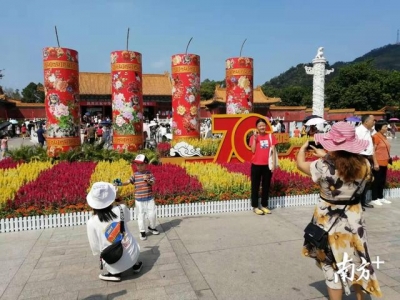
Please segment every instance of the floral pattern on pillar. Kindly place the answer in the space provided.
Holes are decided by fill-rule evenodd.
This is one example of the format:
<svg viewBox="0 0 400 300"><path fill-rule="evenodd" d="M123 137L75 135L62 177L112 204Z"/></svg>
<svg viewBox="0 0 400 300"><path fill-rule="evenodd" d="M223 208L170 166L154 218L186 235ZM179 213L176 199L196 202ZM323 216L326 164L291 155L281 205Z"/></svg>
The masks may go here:
<svg viewBox="0 0 400 300"><path fill-rule="evenodd" d="M200 138L200 124L199 120L200 110L200 56L193 54L177 54L172 56L172 72L171 72L173 88L172 89L172 99L173 123L172 121L173 139L175 140L183 138Z"/></svg>
<svg viewBox="0 0 400 300"><path fill-rule="evenodd" d="M141 148L143 144L143 107L142 84L142 57L140 53L132 51L115 51L111 53L112 99L113 133L113 146L115 150L134 152Z"/></svg>
<svg viewBox="0 0 400 300"><path fill-rule="evenodd" d="M43 49L44 88L45 93L46 129L47 139L46 137L47 149L47 153L49 157L57 157L61 152L65 152L76 147L80 146L80 115L79 92L79 75L78 52L71 49L55 47L48 47Z"/></svg>
<svg viewBox="0 0 400 300"><path fill-rule="evenodd" d="M238 57L234 58L230 58L226 60L226 114L239 114L252 112L253 108L253 59L246 57Z"/></svg>

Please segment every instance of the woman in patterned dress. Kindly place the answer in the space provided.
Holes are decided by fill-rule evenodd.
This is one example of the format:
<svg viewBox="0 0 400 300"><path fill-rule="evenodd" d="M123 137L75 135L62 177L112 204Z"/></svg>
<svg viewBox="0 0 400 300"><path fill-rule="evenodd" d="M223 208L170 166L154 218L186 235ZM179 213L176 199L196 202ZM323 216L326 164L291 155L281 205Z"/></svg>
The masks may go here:
<svg viewBox="0 0 400 300"><path fill-rule="evenodd" d="M318 265L323 271L328 289L329 298L333 300L342 299L343 289L347 295L350 291L349 287L353 286L358 300L364 299L365 292L378 297L383 296L374 270L371 264L371 260L368 248L366 228L359 197L364 189L367 182L372 180L370 163L362 156L358 154L367 147L368 141L358 139L355 134L355 130L353 126L345 122L339 122L333 125L329 133L315 135L315 141L323 146L327 151L310 146L318 159L309 163L305 159L305 152L308 146L308 141L300 148L297 158L297 165L299 170L312 177L313 181L319 183L321 197L314 211L312 222L327 231L329 230L328 245L325 250L319 250L305 240L303 251L303 255L315 259ZM352 196L356 192L356 201L352 201L350 205L344 205Z"/></svg>

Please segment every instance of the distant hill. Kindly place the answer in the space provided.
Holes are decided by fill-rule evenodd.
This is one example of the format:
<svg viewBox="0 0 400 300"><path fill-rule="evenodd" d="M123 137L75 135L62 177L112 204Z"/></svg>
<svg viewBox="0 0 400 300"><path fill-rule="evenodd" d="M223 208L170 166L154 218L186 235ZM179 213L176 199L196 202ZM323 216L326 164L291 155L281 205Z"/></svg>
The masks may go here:
<svg viewBox="0 0 400 300"><path fill-rule="evenodd" d="M344 62L340 61L335 63L332 65L327 64L326 68L328 69L335 68L335 72L325 78L328 81L333 78L338 74L337 70L346 65L364 61L371 60L374 66L379 69L400 71L400 45L394 44L390 44L383 47L372 50L364 55L350 62ZM291 86L313 87L312 86L313 77L306 74L304 68L305 65L312 66L311 62L304 64L299 64L295 67L291 67L290 69L266 82L263 86L264 90L269 87L280 89Z"/></svg>

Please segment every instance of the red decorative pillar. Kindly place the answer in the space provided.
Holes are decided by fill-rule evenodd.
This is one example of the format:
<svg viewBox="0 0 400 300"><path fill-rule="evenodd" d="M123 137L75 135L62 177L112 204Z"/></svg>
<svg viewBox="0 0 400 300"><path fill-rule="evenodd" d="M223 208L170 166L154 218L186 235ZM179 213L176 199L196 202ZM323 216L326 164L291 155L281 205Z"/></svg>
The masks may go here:
<svg viewBox="0 0 400 300"><path fill-rule="evenodd" d="M79 92L79 75L78 52L71 49L56 47L48 47L43 49L44 87L45 92L46 128L47 139L46 139L48 156L55 157L61 152L65 152L73 148L80 146L80 115Z"/></svg>
<svg viewBox="0 0 400 300"><path fill-rule="evenodd" d="M200 124L199 120L200 108L200 56L193 54L177 54L172 56L172 81L173 85L172 94L172 102L173 118L172 127L174 140L185 138L200 138Z"/></svg>
<svg viewBox="0 0 400 300"><path fill-rule="evenodd" d="M236 114L249 113L253 111L253 59L246 57L238 57L234 58L230 58L226 60L226 114Z"/></svg>
<svg viewBox="0 0 400 300"><path fill-rule="evenodd" d="M142 84L142 57L140 53L132 51L113 51L111 55L112 96L112 108L113 146L115 150L134 152L141 148L143 144L143 107Z"/></svg>

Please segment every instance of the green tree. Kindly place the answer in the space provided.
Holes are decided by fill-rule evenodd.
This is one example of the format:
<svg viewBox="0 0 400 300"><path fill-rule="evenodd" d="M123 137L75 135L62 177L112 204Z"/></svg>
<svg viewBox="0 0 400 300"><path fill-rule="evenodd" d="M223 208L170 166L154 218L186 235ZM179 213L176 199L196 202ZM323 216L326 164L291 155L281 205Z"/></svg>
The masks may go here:
<svg viewBox="0 0 400 300"><path fill-rule="evenodd" d="M21 100L22 97L20 93L19 89L16 89L12 95L12 99Z"/></svg>
<svg viewBox="0 0 400 300"><path fill-rule="evenodd" d="M343 67L338 71L338 75L328 83L325 91L326 95L326 106L333 108L354 108L357 110L378 110L387 105L399 105L400 87L400 76L398 71L393 71L379 70L374 67L372 59L364 62L351 64Z"/></svg>
<svg viewBox="0 0 400 300"><path fill-rule="evenodd" d="M221 85L221 84L225 85L225 80L219 81L217 81L206 79L201 83L200 90L200 94L201 100L208 100L212 98L213 98L215 90L216 84Z"/></svg>
<svg viewBox="0 0 400 300"><path fill-rule="evenodd" d="M311 106L312 104L312 87L296 86L290 86L282 88L276 88L269 84L264 84L262 87L263 93L269 97L277 97L281 98L281 103L278 105L285 106L302 106L300 105Z"/></svg>
<svg viewBox="0 0 400 300"><path fill-rule="evenodd" d="M4 88L3 90L5 95L9 98L12 99L20 100L21 99L21 95L20 94L19 89L14 90L13 88Z"/></svg>
<svg viewBox="0 0 400 300"><path fill-rule="evenodd" d="M43 85L39 83L37 84L30 82L22 91L22 97L21 101L27 103L44 103L45 93L44 95L43 89Z"/></svg>

